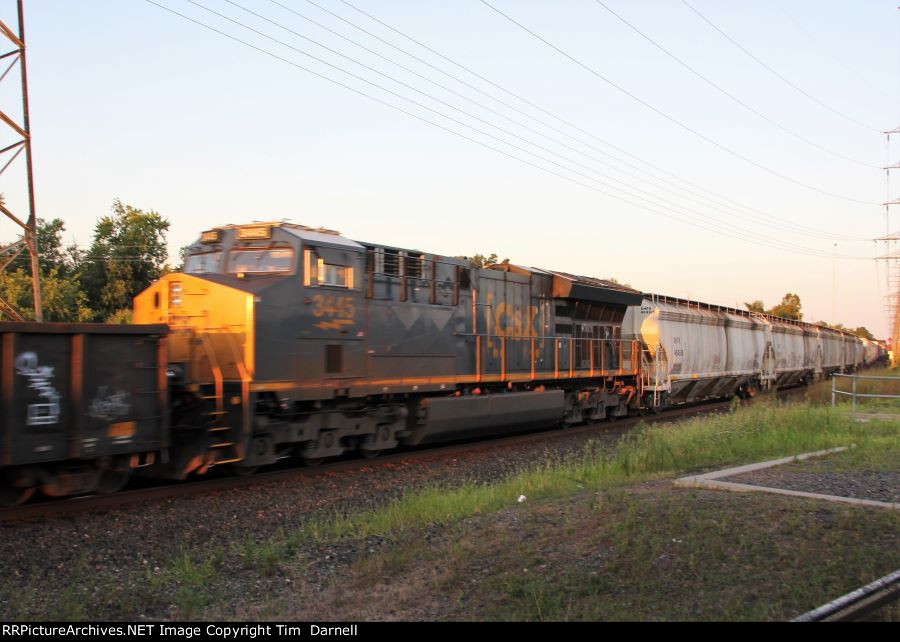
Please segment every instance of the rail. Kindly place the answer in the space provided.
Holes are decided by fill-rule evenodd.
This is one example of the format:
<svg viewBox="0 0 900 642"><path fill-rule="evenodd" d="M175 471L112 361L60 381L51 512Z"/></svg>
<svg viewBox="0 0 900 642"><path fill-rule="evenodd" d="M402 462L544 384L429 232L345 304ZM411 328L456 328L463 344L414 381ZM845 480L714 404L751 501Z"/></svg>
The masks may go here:
<svg viewBox="0 0 900 642"><path fill-rule="evenodd" d="M857 399L893 399L900 400L900 394L880 394L862 393L858 391L857 381L882 380L892 381L900 385L900 377L880 376L866 376L855 374L850 375L846 374L834 373L832 377L832 406L836 406L838 397L840 395L851 397L851 413L856 413L858 403ZM851 390L843 390L838 387L838 379L851 379Z"/></svg>
<svg viewBox="0 0 900 642"><path fill-rule="evenodd" d="M794 622L849 621L855 620L883 606L900 598L900 569L883 577L865 586L844 595L824 605L810 611L792 620Z"/></svg>

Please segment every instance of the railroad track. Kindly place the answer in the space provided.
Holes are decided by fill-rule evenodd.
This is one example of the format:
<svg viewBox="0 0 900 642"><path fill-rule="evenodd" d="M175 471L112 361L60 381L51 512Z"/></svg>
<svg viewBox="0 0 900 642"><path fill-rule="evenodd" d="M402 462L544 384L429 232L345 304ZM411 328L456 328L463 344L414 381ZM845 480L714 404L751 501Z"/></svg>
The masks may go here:
<svg viewBox="0 0 900 642"><path fill-rule="evenodd" d="M398 451L372 459L356 458L331 462L315 467L300 466L268 471L249 476L227 476L181 482L123 491L107 495L91 495L61 499L51 499L0 510L0 523L4 523L111 509L135 504L231 490L260 484L271 483L297 478L308 478L330 474L391 466L399 462L422 458L442 458L470 452L532 442L546 441L588 433L594 433L616 439L642 421L646 423L667 422L721 411L730 407L731 400L676 408L657 415L636 416L572 427L490 438L472 442ZM779 391L778 397L795 395L804 388Z"/></svg>
<svg viewBox="0 0 900 642"><path fill-rule="evenodd" d="M900 598L900 569L883 577L867 585L850 592L824 605L810 611L792 620L794 622L832 622L855 621Z"/></svg>

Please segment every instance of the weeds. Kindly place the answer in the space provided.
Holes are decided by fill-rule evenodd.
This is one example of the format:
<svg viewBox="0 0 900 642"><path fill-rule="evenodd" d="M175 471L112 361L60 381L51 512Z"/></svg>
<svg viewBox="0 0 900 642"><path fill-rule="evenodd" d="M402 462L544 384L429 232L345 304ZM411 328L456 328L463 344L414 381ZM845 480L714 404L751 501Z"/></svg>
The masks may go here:
<svg viewBox="0 0 900 642"><path fill-rule="evenodd" d="M797 454L855 443L864 451L873 452L898 441L897 423L882 421L859 425L841 410L809 403L784 405L772 401L734 409L730 412L698 418L676 424L642 425L621 439L613 453L607 454L594 444L587 444L580 460L573 462L552 462L520 472L503 481L489 484L468 483L451 490L435 487L409 492L383 507L363 512L340 514L331 519L310 524L304 531L313 541L322 538L356 538L402 532L432 524L444 524L514 506L518 497L524 494L529 500L570 495L586 489L601 491L628 483L678 475L698 470Z"/></svg>

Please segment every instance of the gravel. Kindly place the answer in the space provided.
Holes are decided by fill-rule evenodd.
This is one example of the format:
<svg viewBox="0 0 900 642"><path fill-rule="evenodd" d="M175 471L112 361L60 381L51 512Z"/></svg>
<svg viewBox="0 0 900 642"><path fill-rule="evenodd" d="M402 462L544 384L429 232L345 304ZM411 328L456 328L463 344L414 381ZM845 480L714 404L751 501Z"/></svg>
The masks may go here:
<svg viewBox="0 0 900 642"><path fill-rule="evenodd" d="M724 481L813 493L879 501L890 503L900 503L900 470L835 470L827 460L808 460L799 464L793 464L764 469L722 479Z"/></svg>
<svg viewBox="0 0 900 642"><path fill-rule="evenodd" d="M143 617L178 618L173 606L111 604L102 594L110 587L138 590L156 574L163 572L185 551L222 551L227 594L239 594L251 601L254 593L267 594L300 583L313 593L367 552L375 552L385 544L377 537L361 542L336 542L318 546L310 544L296 556L309 561L301 576L287 576L276 568L273 577L261 577L258 568L248 568L235 550L252 551L254 542L263 544L276 533L290 533L315 518L328 518L337 512L377 507L409 490L437 484L452 487L467 481L492 482L549 459L581 458L588 440L610 447L621 437L624 427L560 435L544 440L495 445L456 453L417 453L373 467L361 461L358 469L330 473L326 467L317 475L128 506L102 512L73 514L22 522L0 523L0 554L5 580L0 587L0 620L31 619L42 616L57 619L113 619ZM47 611L45 604L61 602L63 611ZM79 603L91 605L88 612L78 610Z"/></svg>

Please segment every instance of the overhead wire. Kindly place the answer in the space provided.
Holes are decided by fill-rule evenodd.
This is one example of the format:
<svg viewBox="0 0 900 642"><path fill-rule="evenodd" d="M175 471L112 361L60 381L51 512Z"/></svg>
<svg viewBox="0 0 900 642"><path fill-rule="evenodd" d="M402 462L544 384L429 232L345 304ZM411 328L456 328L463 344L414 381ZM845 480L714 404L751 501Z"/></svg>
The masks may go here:
<svg viewBox="0 0 900 642"><path fill-rule="evenodd" d="M697 184L634 154L559 116L517 93L497 83L438 51L358 7L347 0L338 0L343 4L396 34L519 101L582 134L660 173L671 177L704 193L731 205L723 205L740 209L771 221L775 224L805 235L836 240L869 241L869 237L853 237L825 232L817 228L792 223L772 214L747 205ZM570 134L514 106L411 53L312 0L304 0L309 4L388 46L520 114L548 128L636 170L652 176L647 170L574 137ZM654 178L675 188L716 203L718 207L723 207L722 203L656 175ZM308 20L299 13L275 0L269 1Z"/></svg>
<svg viewBox="0 0 900 642"><path fill-rule="evenodd" d="M821 194L845 201L868 205L872 205L876 203L838 194L812 185L791 177L754 160L726 146L648 102L599 73L595 69L578 59L502 11L486 0L478 0L483 4L505 19L574 63L605 83L672 123L713 146L746 163L785 181Z"/></svg>
<svg viewBox="0 0 900 642"><path fill-rule="evenodd" d="M457 124L468 128L480 134L507 145L543 161L609 188L623 193L632 198L649 201L645 196L624 190L607 184L589 175L556 162L510 142L435 110L409 98L359 76L290 45L243 23L203 5L195 0L185 0L188 2L215 15L304 55L384 91L424 109L428 110ZM355 60L300 34L293 31L240 5L232 0L225 0L231 4L305 39L364 67L438 102L446 106L460 111L467 116L482 122L535 147L581 166L606 178L611 179L608 175L597 172L586 166L554 152L547 148L522 138L513 133L457 108L426 93ZM816 251L811 248L775 239L770 239L753 231L731 226L734 233L744 234L759 241L768 242L769 246L795 251L805 252ZM691 224L705 223L721 230L728 228L717 221L695 211L689 210L685 213L686 208L670 201L654 197L682 210L681 214L688 217L688 220L676 218L677 220ZM621 198L603 191L605 195L615 198ZM735 238L744 238L736 236L731 235ZM654 205L660 204L650 202Z"/></svg>
<svg viewBox="0 0 900 642"><path fill-rule="evenodd" d="M879 94L888 99L895 99L896 97L890 96L874 85L855 70L844 60L835 54L831 49L827 47L798 21L778 0L772 0L776 6L805 37L819 48L834 61L845 68L849 73L852 76L862 84L866 85L869 89Z"/></svg>
<svg viewBox="0 0 900 642"><path fill-rule="evenodd" d="M268 22L361 66L385 77L425 96L505 133L565 160L576 164L603 177L623 184L632 189L640 189L618 180L548 149L525 139L509 131L482 119L432 96L341 53L289 28L243 6L233 0L225 0L230 4ZM609 188L625 194L630 197L645 201L649 200L643 195L627 191L604 183L593 177L556 162L476 128L389 90L385 90L390 93L419 107L424 108L465 127L533 156L543 161ZM342 72L346 73L384 91L385 88L320 59L268 35L220 13L193 0L186 1L257 34L312 58ZM816 251L811 248L763 236L753 231L731 225L731 232L749 236L759 241L767 242L773 247L804 252ZM673 205L681 210L681 214L688 217L687 222L683 219L675 219L692 224L704 223L720 230L729 228L720 222L693 210L688 210L679 204L653 195L656 200L661 200L665 204ZM608 196L615 198L617 196L602 192ZM649 201L654 205L660 205L660 203Z"/></svg>
<svg viewBox="0 0 900 642"><path fill-rule="evenodd" d="M686 0L682 0L683 4L728 41L777 78L813 102L836 115L852 123L873 132L882 133L880 128L876 128L859 121L823 102L781 74L742 45L692 5Z"/></svg>
<svg viewBox="0 0 900 642"><path fill-rule="evenodd" d="M804 143L821 151L831 155L859 165L880 170L879 166L850 157L826 147L796 132L758 110L733 94L664 47L611 8L601 0L593 0L621 22L644 39L680 65L720 93L753 114Z"/></svg>
<svg viewBox="0 0 900 642"><path fill-rule="evenodd" d="M512 132L506 129L439 99L429 94L398 80L395 78L342 53L315 40L297 32L232 0L224 0L228 3L244 11L273 25L320 47L343 58L361 66L420 94L424 96L440 103L447 107L454 109L467 116L481 122L521 141L534 146L542 150L594 173L608 180L624 185L630 189L641 191L641 188L635 186L603 173L582 163L575 161L544 146L539 145ZM548 136L513 119L508 119L513 122L529 130L569 149L578 153L585 153L558 140ZM501 117L508 118L481 103L472 100L460 93L439 83L435 83L440 87L470 101L474 104L487 110ZM669 205L680 208L685 209L683 205L661 197L655 194L651 194L651 197ZM233 20L207 7L192 0L186 0L218 16L234 22ZM752 235L764 239L765 237L753 231L736 226L732 226L738 231ZM644 197L598 181L600 184L622 192L637 198L644 198ZM595 161L612 168L617 171L622 171L590 155L584 154ZM687 210L708 221L709 217L695 210ZM427 78L401 65L399 66L427 80ZM726 225L717 220L713 220L712 225L721 226ZM580 173L578 174L590 180L596 180L589 176ZM787 243L786 245L803 248L805 247ZM554 162L539 156L537 157L548 162ZM521 151L530 152L519 147L515 147ZM351 38L347 41L357 44ZM360 45L364 50L372 51L361 45ZM476 130L480 133L490 135L480 130ZM252 32L261 33L259 32L251 28ZM276 40L274 40L280 44L286 44ZM391 62L388 58L381 56L383 58ZM246 28L242 23L235 23L240 24ZM454 121L460 124L459 121ZM635 178L634 175L629 175ZM571 168L565 168L571 170Z"/></svg>
<svg viewBox="0 0 900 642"><path fill-rule="evenodd" d="M471 137L353 87L237 37L172 9L153 0L144 0L150 4L266 55L286 63L405 114L530 166L639 208L649 211L683 222L689 222L668 212L657 210L599 189L579 180L519 157L485 142ZM247 29L306 55L366 83L447 119L474 130L479 133L557 166L566 171L578 174L578 172L547 159L448 116L352 73L326 62L266 34L207 8L192 0L188 1ZM747 237L718 228L711 228L695 223L688 223L702 228L737 239L782 250L789 250L823 258L832 258L827 254L821 251L785 243L774 239L768 242ZM865 258L848 256L843 258Z"/></svg>

